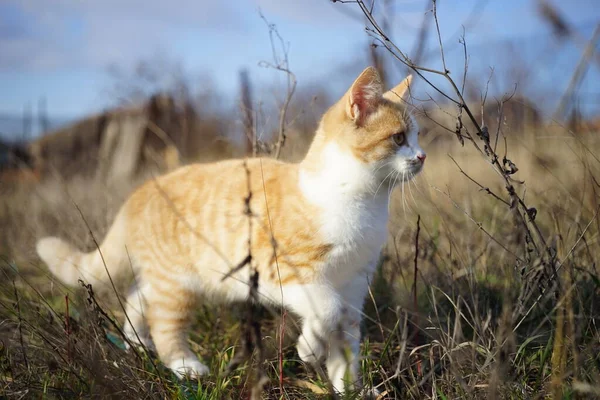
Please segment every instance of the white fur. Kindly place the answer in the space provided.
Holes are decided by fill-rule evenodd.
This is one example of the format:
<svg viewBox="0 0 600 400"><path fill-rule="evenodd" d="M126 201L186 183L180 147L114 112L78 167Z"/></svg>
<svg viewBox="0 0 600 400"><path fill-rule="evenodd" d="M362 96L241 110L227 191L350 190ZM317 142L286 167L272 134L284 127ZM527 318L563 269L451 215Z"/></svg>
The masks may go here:
<svg viewBox="0 0 600 400"><path fill-rule="evenodd" d="M377 191L379 187L390 174L407 181L420 171L422 163L417 157L424 154L418 143L418 127L411 115L410 131L406 135L406 145L400 147L393 158L374 165L365 164L334 142L327 143L321 155L319 172L301 169L299 177L299 185L306 198L322 210L319 235L334 246L322 270L322 284L306 285L284 288L284 304L291 308L304 318L303 330L298 342L298 354L305 362L316 363L325 357L329 377L335 389L344 393L345 378L347 371L352 380L357 379L360 335L359 327L362 307L379 254L387 235L388 205L389 198L387 190Z"/></svg>
<svg viewBox="0 0 600 400"><path fill-rule="evenodd" d="M334 246L328 260L328 264L325 268L326 278L336 288L342 288L361 271L367 272L370 265L377 257L386 238L388 213L387 196L383 191L375 196L372 195L376 181L370 168L339 147L335 142L330 142L324 149L322 156L323 165L320 173L316 174L301 170L299 185L306 198L322 209L325 219L320 223L321 229L320 234L324 241Z"/></svg>
<svg viewBox="0 0 600 400"><path fill-rule="evenodd" d="M360 338L359 327L363 302L368 288L368 282L374 270L375 264L386 238L388 214L388 194L384 191L374 195L374 190L379 182L372 167L364 164L338 146L334 141L324 147L321 160L322 165L318 173L301 170L299 185L306 198L320 208L324 217L320 224L320 237L334 246L322 270L322 284L306 285L284 288L284 303L304 318L303 330L298 343L299 356L305 361L315 363L325 356L328 374L335 389L344 393L344 377L349 368L351 378L356 380L358 371L358 355Z"/></svg>
<svg viewBox="0 0 600 400"><path fill-rule="evenodd" d="M168 367L181 379L188 377L194 379L198 378L209 373L209 368L198 360L195 356L191 356L188 358L183 358L177 359L169 363Z"/></svg>
<svg viewBox="0 0 600 400"><path fill-rule="evenodd" d="M61 239L56 237L47 237L38 241L36 248L37 252L41 259L45 261L49 269L55 276L59 276L61 280L71 285L76 285L79 279L84 277L83 271L79 269L79 261L81 254L77 250Z"/></svg>

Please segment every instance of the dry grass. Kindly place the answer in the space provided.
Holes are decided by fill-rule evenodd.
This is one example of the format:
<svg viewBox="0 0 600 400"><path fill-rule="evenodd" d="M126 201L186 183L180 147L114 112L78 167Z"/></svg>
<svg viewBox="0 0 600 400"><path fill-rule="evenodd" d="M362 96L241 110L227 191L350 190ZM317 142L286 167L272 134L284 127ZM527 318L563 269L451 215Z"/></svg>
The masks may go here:
<svg viewBox="0 0 600 400"><path fill-rule="evenodd" d="M404 382L408 387L430 382L427 391L430 396L443 394L448 398L545 398L550 392L549 382L552 371L550 354L556 353L553 343L560 339L564 366L559 380L560 392L569 397L573 381L595 382L591 387L598 387L598 361L599 337L595 325L599 316L595 304L600 289L595 261L598 250L598 214L597 191L598 161L594 154L599 144L595 134L573 135L564 128L552 125L537 132L514 132L507 138L508 154L519 170L513 178L526 182L517 188L537 210L536 220L548 242L556 246L560 270L558 279L536 270L536 266L519 264L514 257L528 251L509 207L488 193L487 189L508 201L502 181L485 160L469 146L461 147L457 141L440 141L434 146L426 146L429 164L421 180L410 189L405 187L406 205L398 201L387 252L391 261L383 268L393 285L392 293L400 293L403 304L418 322L416 343L425 347L420 353L424 360L436 365L436 374L420 381ZM421 232L417 302L409 298L414 282L413 262L416 215L421 215ZM557 317L561 308L566 312L562 318ZM419 389L414 396L418 398L424 394ZM419 360L415 353L413 363Z"/></svg>
<svg viewBox="0 0 600 400"><path fill-rule="evenodd" d="M547 241L556 245L560 271L554 279L531 266L518 265L515 257L526 253L526 243L514 221L501 180L485 160L468 146L462 147L451 134L432 129L421 139L429 157L422 177L394 192L389 242L384 251L381 268L365 306L363 377L391 398L504 398L509 399L559 397L576 398L597 395L600 387L600 335L597 329L600 276L595 262L599 253L598 182L600 144L593 133L575 134L558 125L509 134L506 143L511 160L518 166L517 189L537 211L536 219ZM91 236L74 203L79 206L95 237L102 237L115 212L134 184L111 188L99 182L75 179L65 182L50 180L36 186L2 188L0 203L0 249L2 277L0 281L0 379L5 395L16 398L73 398L77 397L238 399L249 397L255 368L262 368L270 378L264 398L327 398L326 383L302 365L293 347L295 332L293 316L286 318L281 377L279 371L280 318L264 310L261 316L265 361L259 366L254 358L226 376L226 366L241 347L243 308L201 306L191 339L194 350L205 359L215 374L199 382L177 382L152 354L123 350L118 326L122 313L109 290L100 289L94 297L84 288L68 289L51 279L33 252L36 237L55 233L86 249L94 248ZM505 141L499 137L498 152L504 154ZM478 182L502 199L495 198L472 181ZM302 153L303 144L293 148ZM292 134L288 144L294 146Z"/></svg>

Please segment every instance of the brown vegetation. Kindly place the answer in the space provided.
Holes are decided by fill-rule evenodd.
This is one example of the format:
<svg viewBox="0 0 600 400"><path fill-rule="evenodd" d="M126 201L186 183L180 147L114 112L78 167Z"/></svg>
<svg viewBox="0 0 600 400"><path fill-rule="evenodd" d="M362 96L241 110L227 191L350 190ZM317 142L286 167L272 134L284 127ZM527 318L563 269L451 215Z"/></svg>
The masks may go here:
<svg viewBox="0 0 600 400"><path fill-rule="evenodd" d="M187 103L177 104L172 97L165 95L156 95L140 106L120 107L75 123L67 127L43 136L29 145L29 151L33 159L33 163L41 172L43 176L57 174L66 179L76 176L93 176L97 174L104 179L131 179L146 169L164 170L175 167L183 160L204 159L209 160L215 157L232 157L241 153L224 138L224 129L221 120L210 118L204 119L199 117L192 107Z"/></svg>

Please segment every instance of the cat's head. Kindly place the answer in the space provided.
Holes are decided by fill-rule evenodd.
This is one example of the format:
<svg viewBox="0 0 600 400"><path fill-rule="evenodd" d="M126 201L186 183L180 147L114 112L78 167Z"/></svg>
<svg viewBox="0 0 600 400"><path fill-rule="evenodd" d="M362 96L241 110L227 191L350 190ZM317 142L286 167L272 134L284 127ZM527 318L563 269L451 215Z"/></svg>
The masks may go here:
<svg viewBox="0 0 600 400"><path fill-rule="evenodd" d="M409 104L405 101L409 93L411 79L410 75L398 85L387 92L383 92L380 76L375 68L369 67L363 71L343 97L323 117L321 129L347 153L351 154L373 173L375 179L380 181L389 180L393 183L409 180L422 170L426 155L419 145L418 140L419 128L409 109Z"/></svg>

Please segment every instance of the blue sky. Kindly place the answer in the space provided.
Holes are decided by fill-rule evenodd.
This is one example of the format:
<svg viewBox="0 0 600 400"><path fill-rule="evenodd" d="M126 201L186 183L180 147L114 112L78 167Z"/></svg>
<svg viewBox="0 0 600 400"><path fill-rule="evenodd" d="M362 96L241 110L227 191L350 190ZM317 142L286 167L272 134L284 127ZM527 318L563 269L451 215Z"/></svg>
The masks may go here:
<svg viewBox="0 0 600 400"><path fill-rule="evenodd" d="M333 4L327 0L238 0L232 1L192 0L169 1L163 0L3 0L0 5L0 114L20 115L26 103L36 104L40 96L46 96L50 116L74 118L102 110L114 103L107 90L114 82L107 72L110 66L129 70L140 60L162 57L180 64L188 73L211 78L217 88L230 98L235 97L239 68L247 67L256 86L277 81L277 73L259 66L259 61L272 59L268 30L258 11L276 26L289 45L290 63L301 85L323 85L335 92L348 83L349 77L367 65L365 45L371 41L364 31L364 23L355 4ZM468 23L466 33L471 55L471 70L474 78L483 83L489 67L494 65L498 78L507 75L514 61L521 59L532 62L541 55L535 52L543 48L546 58L534 76L535 85L547 90L560 90L567 82L581 50L570 44L552 44L550 32L537 15L535 1L525 0L483 1L477 0L439 0L438 10L443 37L450 43L455 43L462 24ZM422 18L431 16L424 13L424 0L392 0L394 4L393 39L403 49L410 50ZM600 22L600 8L590 0L573 0L568 2L553 0L554 5L588 38L595 23ZM592 66L586 79L584 91L598 93L598 66ZM528 46L509 56L500 51L511 41L525 40ZM460 48L449 54L451 69L462 66ZM439 68L439 57L433 56L426 63ZM474 12L475 17L469 20L468 15Z"/></svg>

